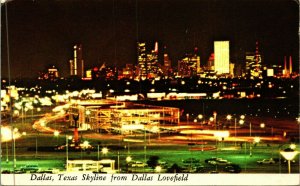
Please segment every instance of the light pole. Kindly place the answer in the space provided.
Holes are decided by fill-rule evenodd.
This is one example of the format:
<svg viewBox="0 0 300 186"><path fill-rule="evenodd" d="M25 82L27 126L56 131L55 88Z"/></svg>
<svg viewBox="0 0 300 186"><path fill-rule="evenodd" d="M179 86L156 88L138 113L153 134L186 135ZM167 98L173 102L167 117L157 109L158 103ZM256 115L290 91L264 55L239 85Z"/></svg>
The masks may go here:
<svg viewBox="0 0 300 186"><path fill-rule="evenodd" d="M203 123L202 118L203 120L203 116L204 115L200 114L199 113L198 118L201 124L201 127L203 127Z"/></svg>
<svg viewBox="0 0 300 186"><path fill-rule="evenodd" d="M156 166L155 168L155 172L160 173L162 169L162 167L160 166Z"/></svg>
<svg viewBox="0 0 300 186"><path fill-rule="evenodd" d="M6 163L10 162L9 161L8 156L8 144L6 140Z"/></svg>
<svg viewBox="0 0 300 186"><path fill-rule="evenodd" d="M53 133L57 140L57 146L58 144L58 137L60 133L58 132L60 131L54 131L54 133Z"/></svg>
<svg viewBox="0 0 300 186"><path fill-rule="evenodd" d="M104 147L103 147L101 151L104 156L108 153L108 148Z"/></svg>
<svg viewBox="0 0 300 186"><path fill-rule="evenodd" d="M217 131L217 112L215 110L213 113L214 119L215 128Z"/></svg>
<svg viewBox="0 0 300 186"><path fill-rule="evenodd" d="M37 137L39 136L39 132L36 128L37 133L35 141L36 152L35 153L35 158L37 158L38 152L38 142Z"/></svg>
<svg viewBox="0 0 300 186"><path fill-rule="evenodd" d="M280 151L280 153L288 162L288 172L290 175L291 171L290 161L294 159L297 154L299 153L298 151L290 150L288 151Z"/></svg>
<svg viewBox="0 0 300 186"><path fill-rule="evenodd" d="M186 114L187 122L187 126L189 123L189 113Z"/></svg>
<svg viewBox="0 0 300 186"><path fill-rule="evenodd" d="M66 170L68 173L68 137L66 134Z"/></svg>
<svg viewBox="0 0 300 186"><path fill-rule="evenodd" d="M13 155L14 159L13 160L14 168L16 168L16 150L15 139L15 135L18 131L17 127L16 129L15 127L12 131L13 146Z"/></svg>
<svg viewBox="0 0 300 186"><path fill-rule="evenodd" d="M99 144L98 142L97 149L97 159L99 162Z"/></svg>
<svg viewBox="0 0 300 186"><path fill-rule="evenodd" d="M253 142L256 144L260 142L260 138L259 137L255 137ZM250 157L252 157L252 146L251 143L249 149L250 147Z"/></svg>
<svg viewBox="0 0 300 186"><path fill-rule="evenodd" d="M126 158L127 172L129 171L129 164L132 160L131 156L127 156Z"/></svg>
<svg viewBox="0 0 300 186"><path fill-rule="evenodd" d="M69 148L68 150L69 146L68 140L70 140L72 139L72 136L70 136L66 135L66 170L68 173L68 161L69 157L68 159L69 153Z"/></svg>

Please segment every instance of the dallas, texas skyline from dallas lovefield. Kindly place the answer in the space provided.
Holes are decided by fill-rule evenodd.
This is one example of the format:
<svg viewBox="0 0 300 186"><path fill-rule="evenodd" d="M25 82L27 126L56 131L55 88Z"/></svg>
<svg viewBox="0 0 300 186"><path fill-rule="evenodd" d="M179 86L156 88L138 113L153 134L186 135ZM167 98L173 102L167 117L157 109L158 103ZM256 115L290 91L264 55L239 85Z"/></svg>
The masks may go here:
<svg viewBox="0 0 300 186"><path fill-rule="evenodd" d="M263 57L263 64L269 65L274 64L283 65L284 56L292 56L293 62L293 69L298 70L299 58L299 40L298 36L299 12L297 0L251 0L247 1L229 0L145 0L141 1L137 0L29 0L18 1L14 0L1 5L1 75L4 79L8 75L7 46L7 35L9 47L9 59L12 78L37 77L39 72L44 70L51 65L55 65L59 70L62 77L67 76L69 71L69 60L73 58L73 44L81 43L83 48L83 58L87 69L96 66L100 66L104 63L109 66L123 67L128 63L137 65L137 41L146 42L148 51L154 48L154 42L158 41L161 60L164 45L175 67L177 65L177 61L196 47L201 58L201 65L206 64L209 56L213 51L213 42L217 40L230 40L230 62L245 65L245 52L255 52L255 42L259 41L259 49Z"/></svg>

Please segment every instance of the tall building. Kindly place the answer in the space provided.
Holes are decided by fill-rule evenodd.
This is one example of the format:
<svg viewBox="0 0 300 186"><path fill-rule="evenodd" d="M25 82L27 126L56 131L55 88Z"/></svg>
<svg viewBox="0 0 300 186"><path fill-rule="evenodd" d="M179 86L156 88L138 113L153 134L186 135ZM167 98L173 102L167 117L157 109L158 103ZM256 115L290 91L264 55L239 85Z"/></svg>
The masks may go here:
<svg viewBox="0 0 300 186"><path fill-rule="evenodd" d="M137 45L138 59L138 74L139 78L146 77L147 77L147 70L148 72L147 64L147 60L146 47L146 43L141 43L139 42L137 43L138 47Z"/></svg>
<svg viewBox="0 0 300 186"><path fill-rule="evenodd" d="M84 61L82 57L82 46L81 44L77 44L73 46L74 52L74 59L69 61L70 63L70 75L73 76L77 76L81 78L85 77L84 76Z"/></svg>
<svg viewBox="0 0 300 186"><path fill-rule="evenodd" d="M229 62L229 41L215 41L214 44L214 68L217 74L226 74L230 73Z"/></svg>
<svg viewBox="0 0 300 186"><path fill-rule="evenodd" d="M158 44L156 41L155 45L154 50L151 51L151 53L147 53L146 50L146 43L138 43L138 76L140 79L153 78L157 77L162 71L159 64L158 63Z"/></svg>
<svg viewBox="0 0 300 186"><path fill-rule="evenodd" d="M178 75L184 77L186 77L195 76L199 74L201 70L200 65L200 57L197 53L198 51L196 47L193 54L186 54L186 55L183 59L178 61Z"/></svg>
<svg viewBox="0 0 300 186"><path fill-rule="evenodd" d="M163 58L164 62L163 71L165 76L169 76L172 70L171 61L168 54L166 50L166 45L164 48L164 55L163 53L164 57Z"/></svg>
<svg viewBox="0 0 300 186"><path fill-rule="evenodd" d="M256 42L256 51L254 52L246 52L246 75L251 78L261 78L262 76L262 67L261 62L262 64L262 58L260 52L259 54L258 46L258 42Z"/></svg>

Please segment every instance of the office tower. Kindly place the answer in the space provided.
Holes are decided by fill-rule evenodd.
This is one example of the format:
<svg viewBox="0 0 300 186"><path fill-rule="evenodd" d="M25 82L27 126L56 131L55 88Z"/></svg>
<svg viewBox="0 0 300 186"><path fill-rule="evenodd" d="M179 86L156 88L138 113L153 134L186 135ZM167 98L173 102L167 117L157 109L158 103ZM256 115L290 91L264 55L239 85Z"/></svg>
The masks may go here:
<svg viewBox="0 0 300 186"><path fill-rule="evenodd" d="M215 70L217 74L228 74L229 72L229 41L215 41L214 44L214 64Z"/></svg>
<svg viewBox="0 0 300 186"><path fill-rule="evenodd" d="M258 42L256 42L256 51L254 52L246 52L246 73L248 77L253 78L261 78L262 76L262 71L261 67L262 58L260 52L259 54L258 46Z"/></svg>
<svg viewBox="0 0 300 186"><path fill-rule="evenodd" d="M182 59L178 61L178 75L184 77L188 77L195 76L200 73L201 70L200 65L200 57L197 53L198 51L196 47L193 54L186 54L186 56Z"/></svg>
<svg viewBox="0 0 300 186"><path fill-rule="evenodd" d="M158 63L158 43L156 42L153 50L149 53L146 52L146 43L138 43L138 77L141 79L154 78L158 76L162 71L160 66Z"/></svg>
<svg viewBox="0 0 300 186"><path fill-rule="evenodd" d="M164 52L163 56L164 54L163 59L164 61L163 72L165 76L169 76L172 70L171 61L167 52L167 49L165 45L164 47Z"/></svg>
<svg viewBox="0 0 300 186"><path fill-rule="evenodd" d="M138 47L137 45L138 49L137 47L138 55L138 74L139 78L146 77L147 75L147 62L146 47L146 43L142 43L139 42L137 43Z"/></svg>
<svg viewBox="0 0 300 186"><path fill-rule="evenodd" d="M75 74L74 64L74 60L69 60L70 68L70 76L74 76Z"/></svg>
<svg viewBox="0 0 300 186"><path fill-rule="evenodd" d="M73 46L74 52L74 59L69 61L70 65L70 75L73 76L77 76L81 78L85 77L84 76L84 60L82 58L82 46L81 44L77 44Z"/></svg>

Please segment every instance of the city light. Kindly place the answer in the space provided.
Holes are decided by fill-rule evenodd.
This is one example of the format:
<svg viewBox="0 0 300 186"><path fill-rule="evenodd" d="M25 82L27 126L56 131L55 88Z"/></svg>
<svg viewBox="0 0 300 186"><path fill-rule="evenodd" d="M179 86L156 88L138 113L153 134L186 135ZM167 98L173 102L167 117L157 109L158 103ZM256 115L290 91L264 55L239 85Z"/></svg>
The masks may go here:
<svg viewBox="0 0 300 186"><path fill-rule="evenodd" d="M162 169L162 167L160 166L156 166L155 168L155 172L160 173Z"/></svg>
<svg viewBox="0 0 300 186"><path fill-rule="evenodd" d="M232 118L232 116L231 115L227 115L226 118L227 120L231 120Z"/></svg>
<svg viewBox="0 0 300 186"><path fill-rule="evenodd" d="M57 136L55 137L59 136L60 132L58 131L54 131L54 136Z"/></svg>
<svg viewBox="0 0 300 186"><path fill-rule="evenodd" d="M127 164L128 163L132 161L132 157L131 156L127 156L126 159Z"/></svg>
<svg viewBox="0 0 300 186"><path fill-rule="evenodd" d="M103 147L101 151L103 155L106 155L108 152L108 148L104 147L104 149Z"/></svg>
<svg viewBox="0 0 300 186"><path fill-rule="evenodd" d="M200 120L203 119L203 115L201 114L199 114L198 117Z"/></svg>

